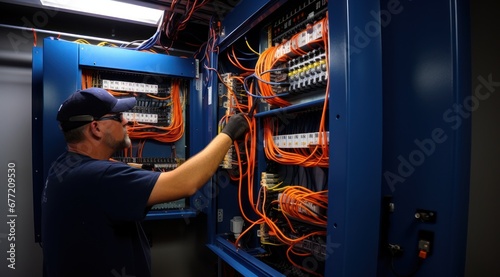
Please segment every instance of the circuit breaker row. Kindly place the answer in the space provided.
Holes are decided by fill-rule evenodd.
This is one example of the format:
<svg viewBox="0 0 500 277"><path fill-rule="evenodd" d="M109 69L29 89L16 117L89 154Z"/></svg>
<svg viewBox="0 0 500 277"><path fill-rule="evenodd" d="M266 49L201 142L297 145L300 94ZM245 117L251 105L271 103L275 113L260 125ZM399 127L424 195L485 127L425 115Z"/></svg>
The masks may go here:
<svg viewBox="0 0 500 277"><path fill-rule="evenodd" d="M294 93L301 93L317 87L325 87L327 82L328 77L325 52L321 49L317 49L297 58L293 59L288 62L289 74L288 72L289 92Z"/></svg>
<svg viewBox="0 0 500 277"><path fill-rule="evenodd" d="M296 35L292 38L278 45L275 54L275 59L279 59L281 57L286 55L291 56L296 55L297 51L293 51L300 49L306 51L312 47L312 43L316 42L323 37L323 30L326 26L324 21L320 21L312 25L308 24L305 29Z"/></svg>
<svg viewBox="0 0 500 277"><path fill-rule="evenodd" d="M158 88L158 84L151 84L131 82L114 80L109 80L103 79L102 82L102 88L105 89L109 89L119 91L135 92L140 93L145 93L158 94L159 89Z"/></svg>
<svg viewBox="0 0 500 277"><path fill-rule="evenodd" d="M329 145L329 131L325 131L326 135L319 132L292 134L290 134L273 136L273 140L276 146L280 148L306 148L313 147L317 145ZM326 144L323 138L323 134L326 138Z"/></svg>
<svg viewBox="0 0 500 277"><path fill-rule="evenodd" d="M131 110L123 113L123 117L130 122L142 123L157 126L168 126L171 121L170 107L172 103L169 97L170 91L169 86L165 84L138 82L134 80L149 79L144 76L137 76L133 74L120 74L112 72L93 72L93 85L100 87L109 91L117 97L128 97L132 96L136 97L137 102L135 107ZM151 131L157 131L152 128Z"/></svg>
<svg viewBox="0 0 500 277"><path fill-rule="evenodd" d="M136 105L131 111L123 113L124 118L131 122L146 123L151 125L162 126L168 126L171 121L171 115L170 110L171 103L170 99L163 100L159 99L152 98L142 95L137 95L136 98L137 100Z"/></svg>
<svg viewBox="0 0 500 277"><path fill-rule="evenodd" d="M323 49L315 49L303 55L290 60L285 64L281 65L273 72L271 74L272 81L278 83L272 86L273 92L278 95L284 93L299 94L317 90L326 87L328 76L326 60L326 54Z"/></svg>
<svg viewBox="0 0 500 277"><path fill-rule="evenodd" d="M142 165L142 168L148 170L164 171L168 171L172 170L176 168L180 165L181 161L179 161L174 158L152 157L115 157L112 159L126 163L131 163L138 164Z"/></svg>
<svg viewBox="0 0 500 277"><path fill-rule="evenodd" d="M306 93L327 87L326 86L328 77L328 73L326 53L321 43L327 27L327 22L324 18L313 24L307 24L306 28L288 40L278 45L274 55L275 59L279 60L286 56L287 61L276 65L275 69L271 73L272 88L274 93L278 95L284 93L297 94Z"/></svg>
<svg viewBox="0 0 500 277"><path fill-rule="evenodd" d="M281 16L276 19L271 25L273 42L279 42L292 36L299 30L304 28L308 24L315 21L318 18L323 17L327 10L328 0L306 0L304 1L296 1L296 6L290 9Z"/></svg>

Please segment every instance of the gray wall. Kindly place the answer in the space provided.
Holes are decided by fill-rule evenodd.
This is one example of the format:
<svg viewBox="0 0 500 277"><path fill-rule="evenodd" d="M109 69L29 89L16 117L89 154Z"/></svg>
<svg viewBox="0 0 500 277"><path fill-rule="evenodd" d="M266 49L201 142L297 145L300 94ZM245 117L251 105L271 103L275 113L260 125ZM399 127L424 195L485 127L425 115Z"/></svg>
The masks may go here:
<svg viewBox="0 0 500 277"><path fill-rule="evenodd" d="M41 248L34 241L33 215L31 169L31 80L31 70L30 66L31 54L31 46L30 42L17 44L16 48L6 38L13 34L9 31L0 30L0 116L3 128L0 137L0 164L5 175L1 178L0 195L0 214L1 218L0 231L0 276L41 276L40 271L42 264ZM10 227L6 224L8 220L7 199L7 167L10 162L15 163L16 178L15 195L15 214L17 215L14 234L15 238L15 270L9 269L6 257L12 241L7 241L11 236Z"/></svg>
<svg viewBox="0 0 500 277"><path fill-rule="evenodd" d="M472 71L471 75L472 81L472 89L480 89L483 94L490 93L488 98L480 102L479 108L472 113L472 149L470 199L466 271L466 275L471 277L480 276L486 277L491 276L500 276L500 256L498 252L500 248L500 226L498 222L500 218L500 72L500 27L498 16L500 5L499 1L491 1L487 4L482 1L471 1L471 11ZM490 75L493 82L499 82L488 91L477 78L481 76L487 79Z"/></svg>

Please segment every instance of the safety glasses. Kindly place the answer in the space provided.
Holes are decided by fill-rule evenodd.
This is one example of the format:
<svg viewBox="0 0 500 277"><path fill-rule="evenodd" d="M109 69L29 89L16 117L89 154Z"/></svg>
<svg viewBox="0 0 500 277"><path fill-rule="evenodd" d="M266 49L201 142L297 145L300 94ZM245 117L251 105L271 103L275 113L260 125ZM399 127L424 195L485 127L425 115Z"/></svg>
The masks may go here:
<svg viewBox="0 0 500 277"><path fill-rule="evenodd" d="M118 122L122 122L123 114L124 113L116 113L116 114L108 116L104 116L98 119L96 119L96 121L109 120L113 120Z"/></svg>

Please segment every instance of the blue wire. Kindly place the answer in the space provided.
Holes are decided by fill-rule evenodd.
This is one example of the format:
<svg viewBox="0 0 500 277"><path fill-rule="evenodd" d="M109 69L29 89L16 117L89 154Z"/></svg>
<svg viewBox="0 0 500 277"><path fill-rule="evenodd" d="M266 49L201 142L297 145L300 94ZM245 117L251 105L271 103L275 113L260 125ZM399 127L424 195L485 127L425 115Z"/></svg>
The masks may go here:
<svg viewBox="0 0 500 277"><path fill-rule="evenodd" d="M251 77L255 77L258 79L254 74L253 74L246 77L245 78L243 84L244 89L247 95L249 95L255 98L264 99L268 99L272 98L286 96L290 94L288 93L283 93L278 95L268 96L256 95L251 93L248 88L246 84L248 79Z"/></svg>
<svg viewBox="0 0 500 277"><path fill-rule="evenodd" d="M257 58L259 57L249 58L235 57L234 55L230 54L231 57L236 58L239 60L246 60L251 61L259 59Z"/></svg>
<svg viewBox="0 0 500 277"><path fill-rule="evenodd" d="M276 82L266 81L258 77L257 75L253 74L248 77L252 76L259 80L260 81L267 84L274 85L287 85L290 83L286 82ZM265 73L264 71L263 73Z"/></svg>
<svg viewBox="0 0 500 277"><path fill-rule="evenodd" d="M160 31L156 31L154 35L150 38L139 45L138 47L134 48L134 50L147 50L153 47L157 42L160 36Z"/></svg>
<svg viewBox="0 0 500 277"><path fill-rule="evenodd" d="M159 40L161 36L161 32L162 32L161 28L163 21L163 17L164 19L165 11L159 22L159 24L156 31L153 36L148 39L144 41L138 46L134 48L130 48L133 50L148 50L154 47L155 45Z"/></svg>
<svg viewBox="0 0 500 277"><path fill-rule="evenodd" d="M242 54L248 56L256 56L258 54L256 54L252 52L246 52L241 50L237 48L235 48L236 50L237 51ZM258 56L254 58L257 59L258 59L258 57Z"/></svg>

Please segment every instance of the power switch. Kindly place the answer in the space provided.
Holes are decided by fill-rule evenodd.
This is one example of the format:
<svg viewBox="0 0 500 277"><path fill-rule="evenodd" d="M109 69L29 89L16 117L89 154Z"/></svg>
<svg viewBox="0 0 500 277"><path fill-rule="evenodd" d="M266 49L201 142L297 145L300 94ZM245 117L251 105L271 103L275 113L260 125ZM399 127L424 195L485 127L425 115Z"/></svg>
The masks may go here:
<svg viewBox="0 0 500 277"><path fill-rule="evenodd" d="M423 259L425 259L431 254L434 240L434 233L430 231L422 230L420 230L418 234L418 243L419 257Z"/></svg>
<svg viewBox="0 0 500 277"><path fill-rule="evenodd" d="M425 240L421 239L420 241L419 239L418 245L418 249L421 251L428 252L426 253L430 252L430 242L427 240Z"/></svg>

